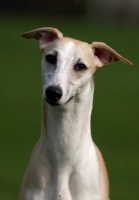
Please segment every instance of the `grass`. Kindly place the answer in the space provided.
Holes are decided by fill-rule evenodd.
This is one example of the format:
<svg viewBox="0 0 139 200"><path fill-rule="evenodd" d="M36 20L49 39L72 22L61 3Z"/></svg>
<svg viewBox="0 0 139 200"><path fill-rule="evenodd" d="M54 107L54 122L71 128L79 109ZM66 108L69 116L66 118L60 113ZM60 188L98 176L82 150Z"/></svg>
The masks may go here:
<svg viewBox="0 0 139 200"><path fill-rule="evenodd" d="M133 62L134 66L127 66L122 63L111 64L100 69L95 73L95 86L94 105L92 117L92 132L93 138L103 153L108 170L110 182L111 194L111 199L125 200L137 199L138 194L139 166L139 150L138 146L139 138L139 68L137 64L139 63L139 58L138 54L139 50L139 29L135 27L122 27L118 25L109 26L92 23L82 20L65 17L37 16L26 16L22 15L18 16L6 15L1 16L1 28L0 47L1 51L0 68L0 89L1 93L0 104L0 156L1 160L0 165L0 199L12 200L17 199L21 182L29 157L34 146L40 135L41 129L41 88L40 65L41 53L38 49L38 45L35 40L25 40L21 38L21 33L38 27L47 26L56 27L64 33L64 35L80 39L90 43L93 41L104 41L124 56Z"/></svg>

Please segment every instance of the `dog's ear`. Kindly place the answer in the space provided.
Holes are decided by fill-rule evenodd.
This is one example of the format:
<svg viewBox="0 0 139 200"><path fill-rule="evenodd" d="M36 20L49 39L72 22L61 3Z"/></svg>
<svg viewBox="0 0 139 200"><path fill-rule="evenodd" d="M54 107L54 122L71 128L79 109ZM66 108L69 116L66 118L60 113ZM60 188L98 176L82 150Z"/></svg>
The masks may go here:
<svg viewBox="0 0 139 200"><path fill-rule="evenodd" d="M117 61L121 61L125 63L125 64L132 65L132 63L128 60L123 57L115 51L110 47L104 43L98 42L94 42L90 45L92 46L95 58L96 66L98 67L102 67L104 65L108 64L112 61L117 62Z"/></svg>
<svg viewBox="0 0 139 200"><path fill-rule="evenodd" d="M47 44L59 38L62 38L63 36L63 35L58 29L49 27L42 27L44 28L40 28L27 32L23 33L22 36L28 39L36 38L34 39L38 40L40 48L41 49L43 50L46 44Z"/></svg>

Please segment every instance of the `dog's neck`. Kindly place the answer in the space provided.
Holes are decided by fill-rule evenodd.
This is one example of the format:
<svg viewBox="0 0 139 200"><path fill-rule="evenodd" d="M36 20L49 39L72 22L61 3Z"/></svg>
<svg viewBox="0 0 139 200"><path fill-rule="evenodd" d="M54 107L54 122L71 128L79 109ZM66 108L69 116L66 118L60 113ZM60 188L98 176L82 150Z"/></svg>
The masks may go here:
<svg viewBox="0 0 139 200"><path fill-rule="evenodd" d="M90 142L92 142L91 135L90 125L92 105L93 98L94 84L92 79L87 85L85 90L81 92L81 93L77 95L70 101L66 104L62 106L59 106L55 107L48 105L44 100L43 103L43 116L42 133L41 140L43 144L41 145L45 146L45 149L51 154L52 162L54 161L54 165L60 163L62 164L63 160L63 156L65 159L65 163L67 159L69 163L70 158L75 156L76 152L80 149L85 149L85 145L89 145ZM83 153L81 150L78 152Z"/></svg>

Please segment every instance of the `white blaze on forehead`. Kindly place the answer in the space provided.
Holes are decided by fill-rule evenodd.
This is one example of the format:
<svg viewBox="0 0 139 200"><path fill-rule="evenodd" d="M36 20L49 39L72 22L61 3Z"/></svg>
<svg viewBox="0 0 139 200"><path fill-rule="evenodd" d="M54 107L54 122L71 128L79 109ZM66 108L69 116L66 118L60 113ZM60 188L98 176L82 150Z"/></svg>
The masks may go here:
<svg viewBox="0 0 139 200"><path fill-rule="evenodd" d="M75 48L75 44L72 42L68 42L64 47L63 51L61 57L62 55L63 60L65 60L68 62L69 61L74 58L74 54L75 56L74 52ZM64 54L66 58L67 59L64 59ZM68 59L69 57L69 60Z"/></svg>
<svg viewBox="0 0 139 200"><path fill-rule="evenodd" d="M75 44L73 42L69 42L65 44L63 45L65 46L62 46L59 52L59 66L60 70L65 70L65 68L67 68L74 60L74 56L75 56L74 52L75 48Z"/></svg>
<svg viewBox="0 0 139 200"><path fill-rule="evenodd" d="M74 43L70 41L71 42L68 42L65 46L66 49L69 50L73 49L75 46L75 44Z"/></svg>

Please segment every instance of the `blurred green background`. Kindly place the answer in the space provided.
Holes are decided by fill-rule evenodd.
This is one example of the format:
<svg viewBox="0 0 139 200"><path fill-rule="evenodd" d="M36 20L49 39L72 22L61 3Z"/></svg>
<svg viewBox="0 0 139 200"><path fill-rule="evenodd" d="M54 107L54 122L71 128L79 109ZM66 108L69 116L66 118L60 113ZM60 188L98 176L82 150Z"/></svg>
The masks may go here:
<svg viewBox="0 0 139 200"><path fill-rule="evenodd" d="M41 58L41 53L35 40L25 40L21 37L21 33L43 26L49 26L58 28L64 35L82 40L90 43L94 41L103 41L113 48L119 53L133 62L134 66L128 66L120 62L111 64L100 69L95 73L95 85L94 104L92 118L92 131L93 139L100 149L104 157L108 171L110 182L110 196L111 200L130 200L139 198L139 115L139 35L138 20L128 21L129 14L124 15L124 19L119 17L118 13L113 16L111 12L107 17L105 12L97 18L96 11L93 19L93 14L83 1L76 3L72 1L69 11L66 4L60 7L53 6L49 6L49 12L45 12L44 4L40 9L31 6L21 8L16 2L12 5L1 7L0 20L0 90L1 94L0 103L0 199L7 200L13 200L17 199L22 179L31 153L41 133L41 87L42 87L40 66ZM42 8L43 12L40 12Z"/></svg>

